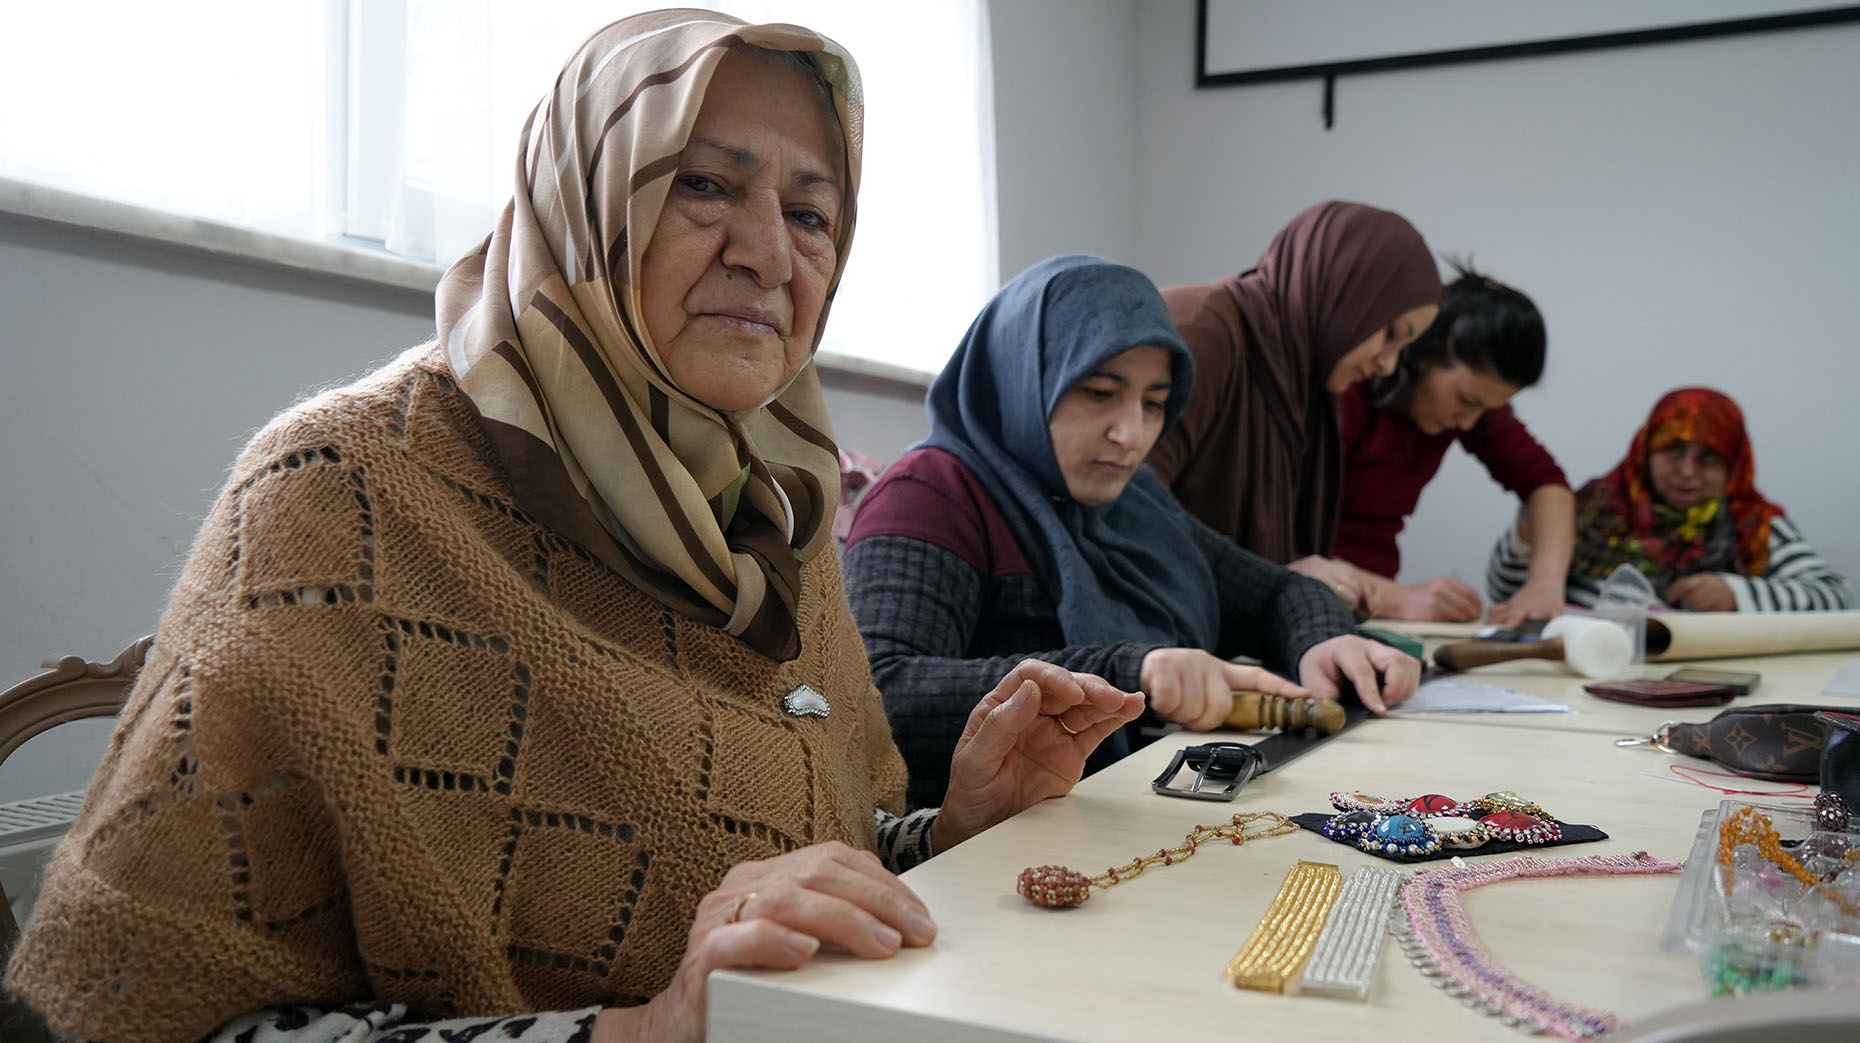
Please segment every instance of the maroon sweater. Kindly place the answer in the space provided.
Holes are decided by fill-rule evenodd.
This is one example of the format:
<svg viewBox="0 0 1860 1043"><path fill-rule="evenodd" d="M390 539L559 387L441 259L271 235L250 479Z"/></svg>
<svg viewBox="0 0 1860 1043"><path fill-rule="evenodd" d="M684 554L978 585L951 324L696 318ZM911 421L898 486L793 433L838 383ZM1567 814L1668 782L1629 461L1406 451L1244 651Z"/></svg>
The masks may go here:
<svg viewBox="0 0 1860 1043"><path fill-rule="evenodd" d="M1344 460L1341 512L1332 554L1371 572L1393 578L1399 570L1400 558L1397 537L1417 504L1423 489L1437 472L1448 448L1456 441L1481 462L1498 484L1523 499L1544 485L1569 487L1565 474L1507 406L1487 412L1469 431L1449 430L1433 436L1423 432L1402 408L1372 406L1366 382L1355 384L1338 398Z"/></svg>

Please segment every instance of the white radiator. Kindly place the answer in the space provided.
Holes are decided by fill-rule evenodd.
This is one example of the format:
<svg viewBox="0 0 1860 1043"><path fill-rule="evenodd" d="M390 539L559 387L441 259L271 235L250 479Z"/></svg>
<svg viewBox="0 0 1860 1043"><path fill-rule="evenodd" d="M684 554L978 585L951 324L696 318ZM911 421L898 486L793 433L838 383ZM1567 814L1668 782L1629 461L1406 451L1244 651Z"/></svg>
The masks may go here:
<svg viewBox="0 0 1860 1043"><path fill-rule="evenodd" d="M84 798L82 790L0 804L0 882L17 923L24 924L35 898L44 866L59 840L72 824Z"/></svg>

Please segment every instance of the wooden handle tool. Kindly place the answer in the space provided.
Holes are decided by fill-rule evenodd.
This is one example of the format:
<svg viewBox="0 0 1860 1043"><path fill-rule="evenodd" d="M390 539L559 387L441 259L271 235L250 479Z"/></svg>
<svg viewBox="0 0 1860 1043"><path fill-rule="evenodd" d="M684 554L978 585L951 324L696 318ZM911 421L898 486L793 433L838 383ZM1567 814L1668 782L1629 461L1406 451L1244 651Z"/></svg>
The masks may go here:
<svg viewBox="0 0 1860 1043"><path fill-rule="evenodd" d="M1523 659L1541 659L1562 661L1566 658L1564 641L1560 636L1545 640L1533 642L1472 641L1444 644L1435 650L1434 662L1444 670L1455 671Z"/></svg>
<svg viewBox="0 0 1860 1043"><path fill-rule="evenodd" d="M1225 719L1224 726L1244 730L1292 730L1313 728L1322 734L1334 734L1345 723L1345 711L1339 703L1329 700L1284 697L1248 690L1233 692L1234 707Z"/></svg>

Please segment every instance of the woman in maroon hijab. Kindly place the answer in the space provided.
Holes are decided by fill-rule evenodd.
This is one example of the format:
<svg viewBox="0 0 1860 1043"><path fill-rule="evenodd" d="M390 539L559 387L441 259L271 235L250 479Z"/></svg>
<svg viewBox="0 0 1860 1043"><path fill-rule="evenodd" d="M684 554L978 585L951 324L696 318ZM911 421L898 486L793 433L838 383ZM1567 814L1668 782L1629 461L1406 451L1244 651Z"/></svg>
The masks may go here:
<svg viewBox="0 0 1860 1043"><path fill-rule="evenodd" d="M1341 456L1336 394L1376 373L1391 373L1401 348L1429 326L1443 290L1433 258L1420 234L1400 215L1359 204L1331 201L1306 209L1277 234L1252 269L1216 282L1163 289L1173 321L1196 359L1196 389L1180 421L1156 444L1147 461L1189 512L1253 552L1323 580L1354 608L1361 597L1354 572L1328 558L1336 530L1341 488Z"/></svg>

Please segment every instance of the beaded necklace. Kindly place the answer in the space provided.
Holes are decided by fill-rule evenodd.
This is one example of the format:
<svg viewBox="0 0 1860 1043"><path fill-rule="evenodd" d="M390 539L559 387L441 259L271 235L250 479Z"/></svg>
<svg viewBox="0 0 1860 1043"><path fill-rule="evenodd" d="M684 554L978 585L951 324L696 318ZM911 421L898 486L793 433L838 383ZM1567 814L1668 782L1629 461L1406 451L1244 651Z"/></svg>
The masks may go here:
<svg viewBox="0 0 1860 1043"><path fill-rule="evenodd" d="M1631 855L1597 856L1563 859L1519 858L1423 871L1402 886L1400 901L1406 919L1393 928L1409 958L1434 984L1476 1011L1501 1019L1507 1024L1533 1033L1549 1033L1571 1040L1587 1040L1616 1028L1619 1020L1610 1012L1569 1005L1511 975L1488 954L1474 933L1458 898L1461 892L1512 878L1607 874L1645 874L1678 872L1682 866L1638 852Z"/></svg>
<svg viewBox="0 0 1860 1043"><path fill-rule="evenodd" d="M1063 866L1045 865L1023 869L1017 880L1017 892L1034 904L1052 908L1062 908L1079 905L1088 900L1092 886L1103 889L1139 875L1150 866L1171 864L1191 857L1200 844L1211 839L1228 839L1235 847L1251 840L1300 832L1300 827L1278 812L1236 813L1229 824L1209 827L1196 825L1181 845L1139 857L1124 866L1108 868L1104 873L1091 877ZM1257 823L1263 823L1260 828L1248 830Z"/></svg>

